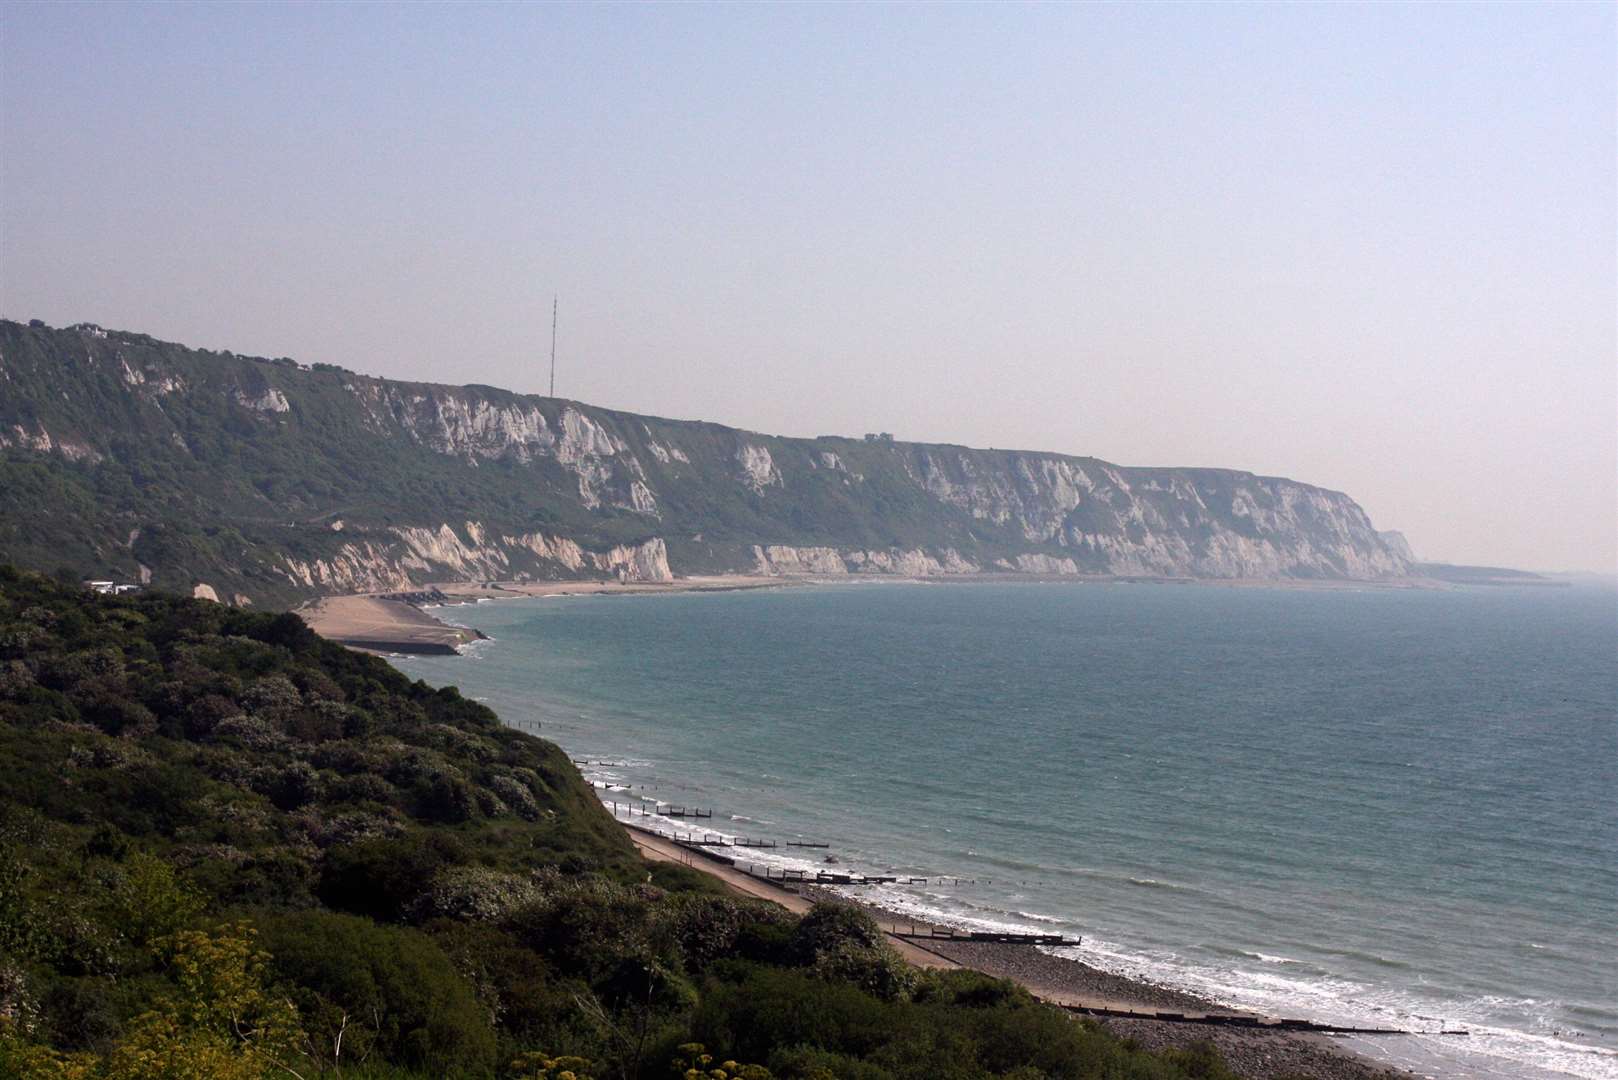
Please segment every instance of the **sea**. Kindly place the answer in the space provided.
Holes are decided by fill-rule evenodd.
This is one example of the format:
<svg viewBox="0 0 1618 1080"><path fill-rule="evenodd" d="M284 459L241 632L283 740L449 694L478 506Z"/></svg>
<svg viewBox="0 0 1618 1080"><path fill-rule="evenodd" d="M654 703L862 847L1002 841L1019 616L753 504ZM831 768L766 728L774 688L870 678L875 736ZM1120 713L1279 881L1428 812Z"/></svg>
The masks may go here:
<svg viewBox="0 0 1618 1080"><path fill-rule="evenodd" d="M889 909L964 928L1011 928L1080 938L1066 956L1266 1014L1425 1034L1347 1037L1350 1048L1428 1077L1618 1079L1618 590L1593 586L1442 589L1227 587L1156 584L863 582L722 592L547 597L438 608L434 613L490 635L458 657L394 657L405 673L462 691L567 749L608 802L712 808L712 819L636 818L665 828L831 845L757 850L749 862L824 869L926 878L927 884L868 886L857 893Z"/></svg>

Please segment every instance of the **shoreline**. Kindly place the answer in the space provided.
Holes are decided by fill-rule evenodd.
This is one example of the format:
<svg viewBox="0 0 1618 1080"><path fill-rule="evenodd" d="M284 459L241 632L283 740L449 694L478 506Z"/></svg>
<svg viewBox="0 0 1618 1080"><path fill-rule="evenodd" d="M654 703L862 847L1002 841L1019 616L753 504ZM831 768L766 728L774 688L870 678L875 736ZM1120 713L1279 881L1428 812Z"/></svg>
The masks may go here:
<svg viewBox="0 0 1618 1080"><path fill-rule="evenodd" d="M778 575L700 575L676 578L667 582L622 582L603 580L524 582L436 582L412 590L328 595L292 608L320 636L355 649L382 654L450 655L487 636L475 628L455 625L430 614L425 608L552 596L666 594L696 592L724 592L817 585L870 584L1107 584L1320 590L1396 589L1447 590L1459 587L1451 583L1424 577L1360 581L1317 579L1214 579L1179 577L1056 575L1006 573L980 573L923 576L782 574Z"/></svg>
<svg viewBox="0 0 1618 1080"><path fill-rule="evenodd" d="M1018 983L1042 1002L1059 1007L1151 1050L1184 1049L1211 1042L1231 1070L1247 1080L1400 1080L1409 1075L1359 1053L1323 1034L1137 1017L1086 1015L1084 1010L1142 1013L1169 1012L1255 1018L1260 1014L1227 1007L1186 992L1119 975L1027 945L989 942L929 941L924 945L892 932L897 929L945 929L812 884L789 887L753 877L700 850L675 843L659 833L619 820L639 852L649 860L676 862L711 876L739 895L772 902L800 915L821 899L849 903L869 913L883 929L887 941L908 962L920 968L938 970L965 968Z"/></svg>

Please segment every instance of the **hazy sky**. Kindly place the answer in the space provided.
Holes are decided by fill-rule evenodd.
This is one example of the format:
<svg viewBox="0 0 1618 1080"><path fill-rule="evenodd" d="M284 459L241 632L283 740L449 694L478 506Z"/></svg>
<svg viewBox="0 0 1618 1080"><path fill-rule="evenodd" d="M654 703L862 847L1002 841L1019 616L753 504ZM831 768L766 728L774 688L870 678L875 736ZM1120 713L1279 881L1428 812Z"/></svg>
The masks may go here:
<svg viewBox="0 0 1618 1080"><path fill-rule="evenodd" d="M1618 567L1618 217L1615 213L1615 5L725 6L0 5L0 315L128 328L195 345L339 364L373 374L544 391L552 292L561 293L559 393L594 403L788 434L894 432L898 437L1095 455L1125 464L1228 465L1344 489L1427 556L1551 569Z"/></svg>

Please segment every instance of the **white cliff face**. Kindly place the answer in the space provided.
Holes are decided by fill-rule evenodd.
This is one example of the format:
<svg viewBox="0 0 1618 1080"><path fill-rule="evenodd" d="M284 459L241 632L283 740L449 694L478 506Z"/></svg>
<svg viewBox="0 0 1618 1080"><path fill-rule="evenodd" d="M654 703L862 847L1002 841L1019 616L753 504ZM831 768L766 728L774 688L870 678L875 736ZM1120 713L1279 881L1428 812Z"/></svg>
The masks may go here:
<svg viewBox="0 0 1618 1080"><path fill-rule="evenodd" d="M1064 568L1029 572L1066 572L1064 558L1073 562L1074 571L1132 576L1190 576L1220 578L1329 577L1371 578L1402 575L1409 561L1380 540L1361 509L1344 495L1287 481L1219 470L1123 469L1103 463L1033 454L1004 454L1005 468L987 468L981 452L918 448L906 468L933 496L978 518L1015 527L1029 542L1074 550L1072 557L1040 553L1030 566L1052 559Z"/></svg>
<svg viewBox="0 0 1618 1080"><path fill-rule="evenodd" d="M979 454L970 451L952 452L930 449L921 449L906 469L935 498L969 512L976 518L1016 526L1029 541L1048 544L1060 530L1060 518L1078 506L1095 486L1095 480L1079 462L1043 455L1014 454L1007 468L984 468Z"/></svg>
<svg viewBox="0 0 1618 1080"><path fill-rule="evenodd" d="M582 410L567 405L553 425L538 404L523 401L495 402L472 391L440 390L428 393L377 380L356 380L343 384L363 408L367 426L380 435L396 429L439 453L476 463L483 460L508 459L524 464L551 457L573 474L580 502L588 509L614 507L659 517L657 496L646 480L644 469L623 441Z"/></svg>
<svg viewBox="0 0 1618 1080"><path fill-rule="evenodd" d="M674 580L668 565L666 547L662 538L655 538L637 545L621 545L591 556L598 570L617 576L623 582L666 582Z"/></svg>
<svg viewBox="0 0 1618 1080"><path fill-rule="evenodd" d="M1027 574L1072 576L1082 572L1071 558L1057 557L1042 554L1019 554L1014 561L1003 559L997 560L996 565L1003 569Z"/></svg>
<svg viewBox="0 0 1618 1080"><path fill-rule="evenodd" d="M1378 531L1379 536L1392 552L1409 563L1413 564L1419 561L1407 539L1401 531L1396 530Z"/></svg>
<svg viewBox="0 0 1618 1080"><path fill-rule="evenodd" d="M736 460L740 468L743 482L757 493L762 493L766 487L782 484L782 479L767 448L754 444L743 443L736 450Z"/></svg>
<svg viewBox="0 0 1618 1080"><path fill-rule="evenodd" d="M982 568L950 548L932 554L921 549L841 550L828 547L797 547L785 545L753 546L754 573L773 576L874 574L914 577L978 573Z"/></svg>
<svg viewBox="0 0 1618 1080"><path fill-rule="evenodd" d="M633 480L629 486L628 508L655 517L660 516L654 494L648 485L643 480Z"/></svg>
<svg viewBox="0 0 1618 1080"><path fill-rule="evenodd" d="M562 437L555 454L558 461L572 468L577 475L579 496L586 508L597 509L604 501L642 512L656 512L656 502L651 490L639 479L629 479L626 497L614 498L611 490L621 470L626 477L640 477L644 475L638 461L627 455L621 462L614 459L629 448L595 421L575 408L567 407L562 416Z"/></svg>
<svg viewBox="0 0 1618 1080"><path fill-rule="evenodd" d="M504 536L503 541L508 548L524 548L540 559L559 563L570 571L578 571L585 566L585 555L579 545L570 539L547 536L538 532L514 536Z"/></svg>
<svg viewBox="0 0 1618 1080"><path fill-rule="evenodd" d="M95 464L103 461L103 456L89 445L81 440L69 438L56 438L42 426L32 432L20 425L13 425L9 433L0 429L0 448L13 446L45 453L55 453L70 461Z"/></svg>
<svg viewBox="0 0 1618 1080"><path fill-rule="evenodd" d="M557 459L566 465L590 457L607 458L627 449L626 445L589 417L575 408L567 407L562 416L563 437L556 453Z"/></svg>
<svg viewBox="0 0 1618 1080"><path fill-rule="evenodd" d="M675 462L689 464L690 459L679 447L660 443L650 438L650 432L648 428L649 441L647 445L654 458L665 465Z"/></svg>
<svg viewBox="0 0 1618 1080"><path fill-rule="evenodd" d="M509 559L502 549L483 546L470 539L464 542L447 523L434 530L423 528L397 528L393 530L403 543L407 552L400 561L405 568L425 573L435 566L448 567L457 578L496 578L502 576L509 566Z"/></svg>
<svg viewBox="0 0 1618 1080"><path fill-rule="evenodd" d="M847 562L837 550L829 547L797 547L782 545L756 546L752 549L755 562L755 572L764 575L794 575L803 574L826 575L846 575L849 571Z"/></svg>
<svg viewBox="0 0 1618 1080"><path fill-rule="evenodd" d="M1039 454L997 454L949 448L914 447L905 469L930 495L979 519L1011 528L1038 549L995 559L994 569L1041 575L1096 575L1243 579L1314 578L1374 579L1405 574L1410 560L1376 534L1362 510L1344 495L1287 481L1219 470L1143 470ZM895 573L910 576L978 572L976 562L955 552L881 551L771 545L754 548L755 571L767 574Z"/></svg>
<svg viewBox="0 0 1618 1080"><path fill-rule="evenodd" d="M397 428L439 453L473 460L511 457L523 463L552 452L558 440L538 406L522 403L497 403L483 397L455 391L426 393L398 384L367 380L345 383L345 389L355 396L365 413L368 428L383 434Z"/></svg>
<svg viewBox="0 0 1618 1080"><path fill-rule="evenodd" d="M570 539L547 536L538 532L503 539L508 546L522 548L543 559L557 562L572 571L593 569L627 581L654 582L674 580L668 564L665 542L660 538L654 538L637 545L620 545L603 552L587 552Z"/></svg>
<svg viewBox="0 0 1618 1080"><path fill-rule="evenodd" d="M945 549L935 554L918 549L902 550L893 549L885 551L850 552L849 561L857 572L890 574L909 577L922 577L953 574L966 574L979 572L979 566L963 558L953 549Z"/></svg>
<svg viewBox="0 0 1618 1080"><path fill-rule="evenodd" d="M287 413L290 409L290 405L286 397L279 389L268 388L255 394L239 388L233 396L238 404L255 411L267 413ZM129 370L125 364L125 371Z"/></svg>
<svg viewBox="0 0 1618 1080"><path fill-rule="evenodd" d="M276 569L293 584L309 590L325 593L408 591L417 586L402 563L400 555L391 545L366 541L345 544L329 558L302 560L286 557Z"/></svg>
<svg viewBox="0 0 1618 1080"><path fill-rule="evenodd" d="M278 569L291 583L319 592L372 592L409 591L431 583L451 580L479 581L528 578L545 563L552 563L570 573L636 582L672 581L665 544L661 538L589 552L571 539L538 533L492 536L481 522L465 522L458 531L446 522L437 527L399 527L384 531L384 536L348 541L326 558L303 560L285 558Z"/></svg>

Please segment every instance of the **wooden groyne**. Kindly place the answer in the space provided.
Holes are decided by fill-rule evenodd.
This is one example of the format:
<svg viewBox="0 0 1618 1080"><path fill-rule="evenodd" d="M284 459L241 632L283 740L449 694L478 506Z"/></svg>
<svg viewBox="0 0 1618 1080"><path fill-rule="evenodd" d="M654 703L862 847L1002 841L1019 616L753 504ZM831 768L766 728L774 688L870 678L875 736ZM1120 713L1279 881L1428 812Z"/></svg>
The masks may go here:
<svg viewBox="0 0 1618 1080"><path fill-rule="evenodd" d="M651 808L641 805L604 800L603 804L610 808L615 816L658 816L672 818L711 819L715 812L710 808L699 808L665 804L646 798L642 803L652 803ZM596 782L596 786L616 791L613 787Z"/></svg>
<svg viewBox="0 0 1618 1080"><path fill-rule="evenodd" d="M991 943L1070 947L1082 945L1082 938L1068 938L1060 934L1048 934L990 931L961 931L950 928L925 927L921 929L912 923L908 930L897 924L890 924L887 931L891 936L910 941L952 943L986 942Z"/></svg>
<svg viewBox="0 0 1618 1080"><path fill-rule="evenodd" d="M760 849L770 849L778 847L778 842L774 840L743 837L726 837L710 833L667 833L660 832L655 833L684 846L701 847L736 847Z"/></svg>
<svg viewBox="0 0 1618 1080"><path fill-rule="evenodd" d="M1148 1020L1173 1023L1196 1024L1271 1031L1300 1032L1341 1035L1386 1036L1438 1035L1451 1036L1468 1036L1468 1030L1443 1028L1438 1031L1419 1031L1404 1029L1365 1027L1329 1024L1291 1018L1272 1018L1240 1014L1210 1013L1186 1013L1163 1011L1127 1010L1050 1001L1069 1012L1108 1018Z"/></svg>
<svg viewBox="0 0 1618 1080"><path fill-rule="evenodd" d="M861 886L896 883L901 884L926 884L928 879L882 875L871 875L774 867L756 864L741 865L731 862L739 870L753 877L773 883L794 883L832 885Z"/></svg>

